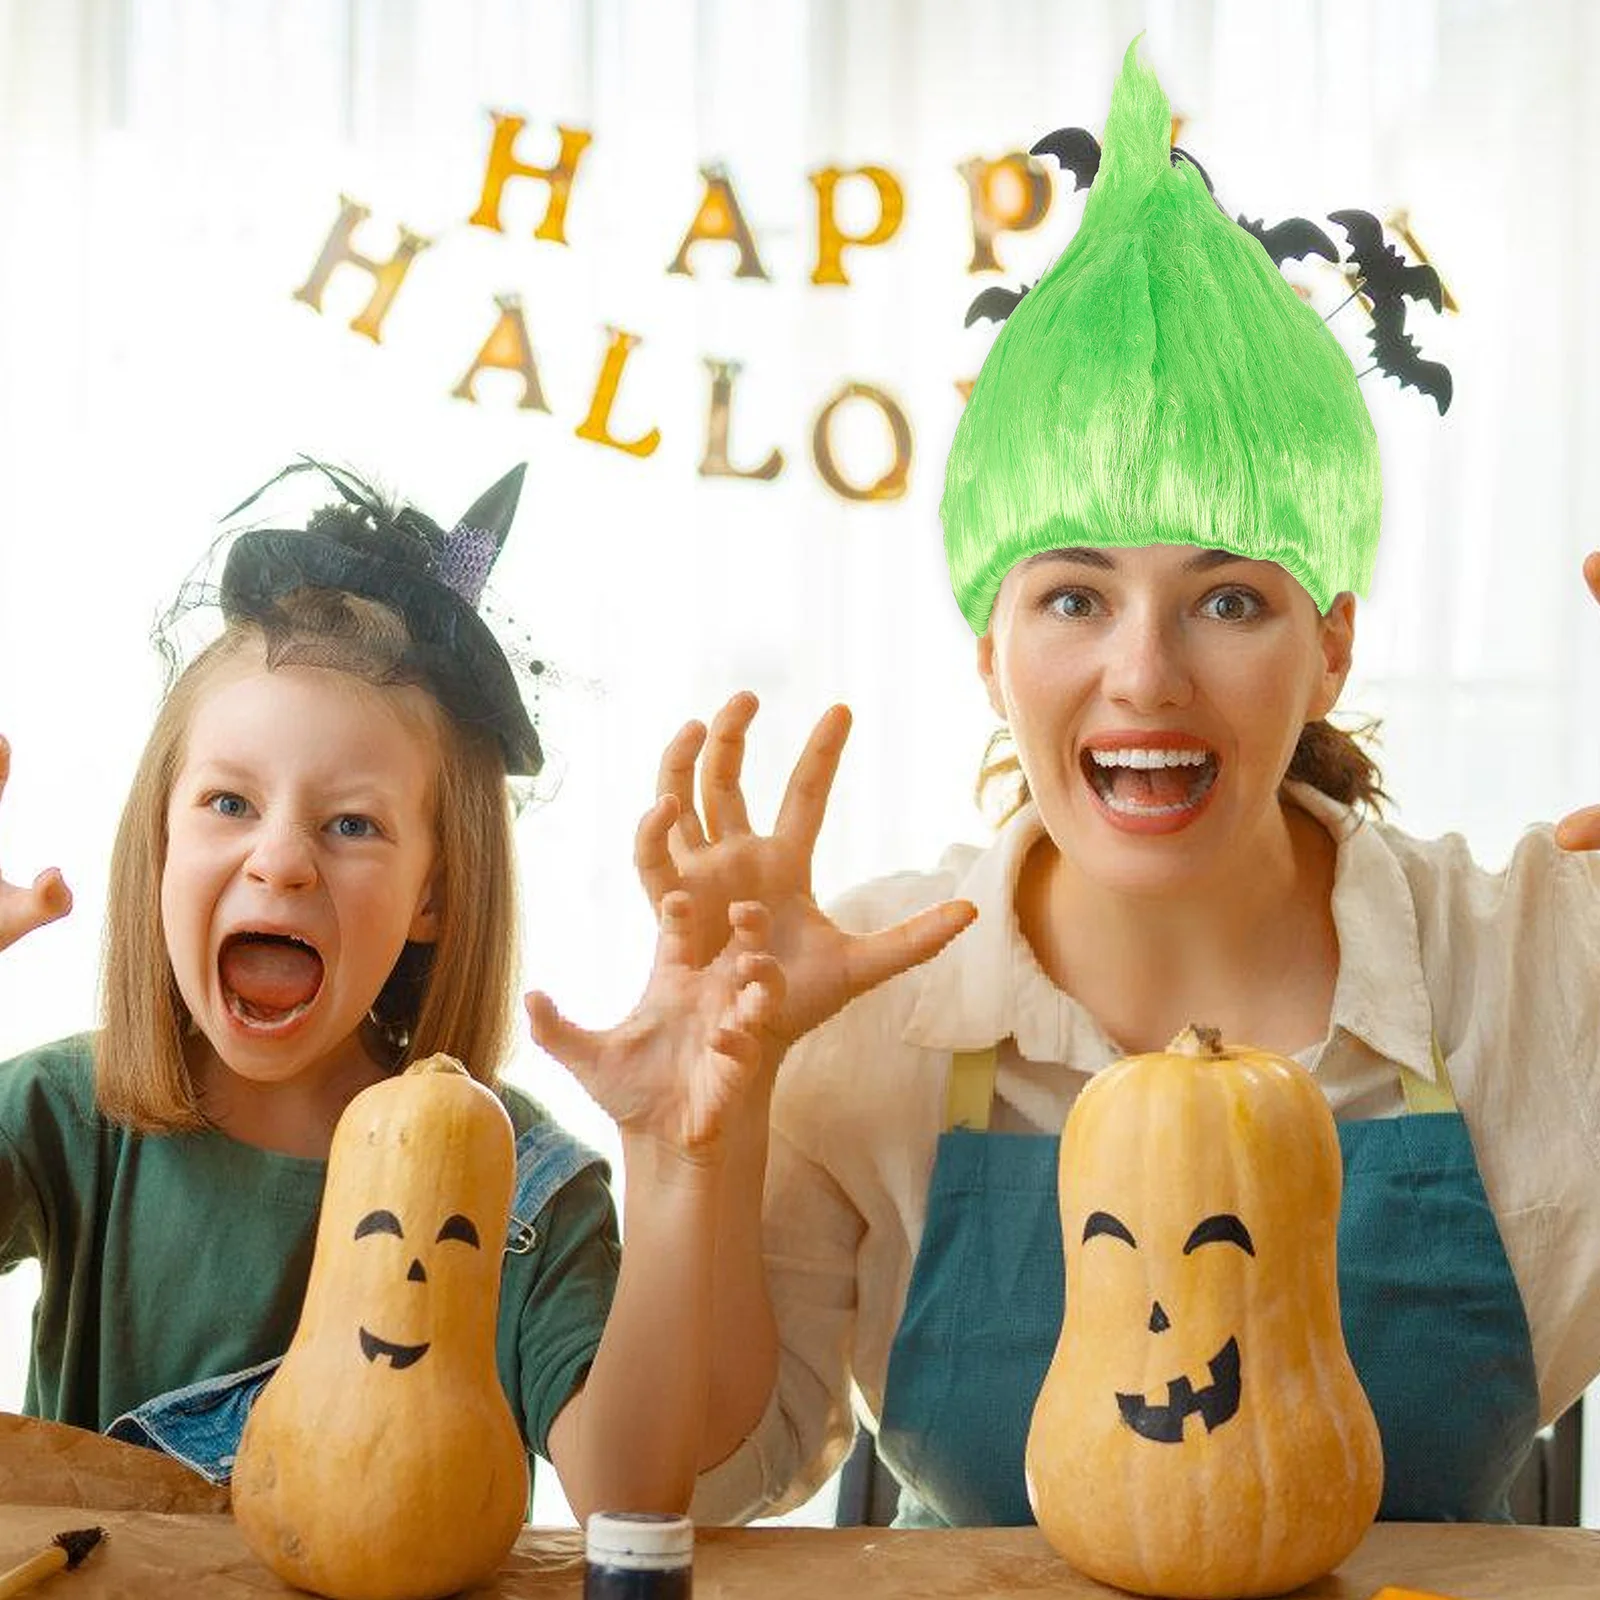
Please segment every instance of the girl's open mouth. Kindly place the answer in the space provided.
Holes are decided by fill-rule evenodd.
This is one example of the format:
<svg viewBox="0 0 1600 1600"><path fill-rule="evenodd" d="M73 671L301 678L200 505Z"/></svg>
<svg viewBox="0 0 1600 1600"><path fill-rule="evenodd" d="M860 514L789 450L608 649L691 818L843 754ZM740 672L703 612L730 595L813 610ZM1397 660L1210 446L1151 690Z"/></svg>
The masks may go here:
<svg viewBox="0 0 1600 1600"><path fill-rule="evenodd" d="M227 937L218 956L219 979L230 1016L251 1032L273 1032L290 1026L308 1011L321 989L325 968L319 952L309 942L290 935L244 931Z"/></svg>
<svg viewBox="0 0 1600 1600"><path fill-rule="evenodd" d="M1186 818L1198 812L1217 779L1220 763L1213 752L1187 749L1155 751L1083 751L1080 760L1084 775L1103 807L1115 816L1133 821Z"/></svg>

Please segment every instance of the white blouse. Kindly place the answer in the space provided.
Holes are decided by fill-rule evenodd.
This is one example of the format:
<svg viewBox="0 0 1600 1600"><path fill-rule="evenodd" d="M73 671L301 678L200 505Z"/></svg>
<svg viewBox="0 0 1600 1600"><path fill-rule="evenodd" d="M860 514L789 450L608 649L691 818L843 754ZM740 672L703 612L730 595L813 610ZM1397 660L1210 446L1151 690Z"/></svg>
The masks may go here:
<svg viewBox="0 0 1600 1600"><path fill-rule="evenodd" d="M831 910L842 927L864 932L951 896L976 903L979 919L937 957L854 1002L788 1052L775 1093L764 1215L765 1260L781 1345L778 1383L761 1423L732 1457L700 1476L692 1512L702 1522L732 1522L801 1503L832 1473L853 1437L852 1403L872 1424L881 1413L890 1346L901 1318L944 1111L952 1053L999 1046L993 1127L1057 1135L1082 1084L1121 1054L1084 1007L1049 981L1022 935L1013 908L1019 868L1043 827L1031 804L1009 820L988 849L954 846L933 872L892 875L851 891ZM1501 873L1479 868L1459 833L1424 842L1360 815L1301 783L1287 783L1284 793L1330 830L1338 845L1332 908L1341 957L1328 1038L1296 1057L1317 1075L1339 1120L1395 1115L1403 1109L1397 1065L1436 1082L1429 1040L1436 1033L1531 1327L1543 1423L1559 1415L1600 1372L1600 854L1561 851L1548 824L1528 829Z"/></svg>

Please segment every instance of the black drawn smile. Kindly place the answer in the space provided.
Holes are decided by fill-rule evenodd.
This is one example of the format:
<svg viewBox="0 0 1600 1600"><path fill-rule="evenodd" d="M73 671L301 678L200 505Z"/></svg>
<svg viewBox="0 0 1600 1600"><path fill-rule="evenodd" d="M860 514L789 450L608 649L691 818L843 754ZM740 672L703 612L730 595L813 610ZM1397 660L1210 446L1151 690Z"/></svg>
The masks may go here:
<svg viewBox="0 0 1600 1600"><path fill-rule="evenodd" d="M1196 1391L1187 1376L1169 1381L1167 1403L1154 1405L1139 1395L1117 1393L1116 1398L1123 1421L1141 1436L1156 1442L1181 1443L1186 1416L1199 1412L1209 1433L1234 1416L1240 1404L1240 1357L1236 1339L1231 1338L1208 1364L1213 1382Z"/></svg>
<svg viewBox="0 0 1600 1600"><path fill-rule="evenodd" d="M420 1359L430 1348L428 1343L416 1345L400 1345L379 1338L371 1333L364 1326L359 1329L360 1347L365 1358L371 1363L381 1356L388 1356L393 1370L400 1370L410 1366Z"/></svg>

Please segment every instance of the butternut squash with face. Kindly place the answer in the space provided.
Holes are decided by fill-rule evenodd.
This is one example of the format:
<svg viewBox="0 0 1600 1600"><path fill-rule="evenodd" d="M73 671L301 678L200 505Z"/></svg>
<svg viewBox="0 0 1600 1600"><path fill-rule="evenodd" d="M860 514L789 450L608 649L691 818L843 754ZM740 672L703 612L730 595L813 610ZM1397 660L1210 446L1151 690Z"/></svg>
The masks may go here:
<svg viewBox="0 0 1600 1600"><path fill-rule="evenodd" d="M1064 1328L1034 1411L1026 1451L1028 1493L1042 1531L1067 1560L1092 1577L1139 1594L1204 1599L1282 1594L1331 1570L1355 1547L1377 1512L1382 1486L1382 1450L1376 1422L1343 1343L1336 1272L1336 1236L1343 1170L1334 1121L1317 1083L1300 1065L1264 1051L1224 1048L1215 1030L1190 1028L1164 1052L1123 1059L1088 1085L1068 1117L1060 1148L1059 1187L1067 1275Z"/></svg>
<svg viewBox="0 0 1600 1600"><path fill-rule="evenodd" d="M501 1262L514 1183L514 1140L509 1117L495 1096L448 1056L434 1056L354 1097L335 1128L310 1277L299 1324L286 1356L252 1409L233 1472L233 1509L243 1536L262 1561L287 1582L338 1600L433 1600L488 1578L509 1551L523 1522L529 1483L525 1448L496 1374L495 1336Z"/></svg>

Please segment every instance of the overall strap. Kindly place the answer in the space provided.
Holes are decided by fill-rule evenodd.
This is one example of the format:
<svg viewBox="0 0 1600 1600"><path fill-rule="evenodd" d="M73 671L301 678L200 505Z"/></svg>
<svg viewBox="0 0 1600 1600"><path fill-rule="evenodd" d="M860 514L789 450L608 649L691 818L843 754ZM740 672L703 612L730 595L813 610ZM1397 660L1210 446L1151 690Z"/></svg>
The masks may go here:
<svg viewBox="0 0 1600 1600"><path fill-rule="evenodd" d="M1458 1109L1442 1052L1436 1034L1429 1037L1436 1081L1430 1082L1402 1064L1399 1075L1407 1112L1411 1114L1454 1113Z"/></svg>
<svg viewBox="0 0 1600 1600"><path fill-rule="evenodd" d="M943 1131L961 1128L982 1132L988 1130L997 1070L995 1046L975 1051L953 1052L947 1090Z"/></svg>

